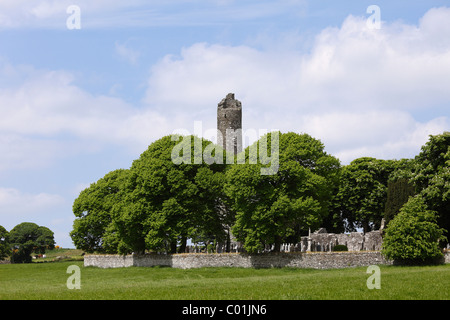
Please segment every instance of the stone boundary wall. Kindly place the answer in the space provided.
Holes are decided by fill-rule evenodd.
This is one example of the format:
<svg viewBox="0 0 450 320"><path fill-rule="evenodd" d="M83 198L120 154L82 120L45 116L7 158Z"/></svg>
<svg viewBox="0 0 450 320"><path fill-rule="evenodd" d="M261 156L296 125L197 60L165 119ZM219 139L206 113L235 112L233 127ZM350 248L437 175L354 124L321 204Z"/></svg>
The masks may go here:
<svg viewBox="0 0 450 320"><path fill-rule="evenodd" d="M297 252L291 253L268 253L252 255L241 253L201 254L176 254L172 255L168 254L122 255L86 255L84 258L84 266L91 266L103 268L135 267L144 267L163 266L183 269L209 267L233 267L256 268L287 267L303 268L326 269L353 267L375 265L379 264L388 265L394 264L393 261L387 260L383 257L379 251L361 251L359 252L331 252L301 253ZM450 250L444 251L443 263L450 263Z"/></svg>
<svg viewBox="0 0 450 320"><path fill-rule="evenodd" d="M135 255L84 255L84 266L95 266L103 268L113 268L130 267L134 265Z"/></svg>
<svg viewBox="0 0 450 320"><path fill-rule="evenodd" d="M256 268L287 267L303 268L326 269L365 266L380 264L392 264L392 261L387 261L378 251L366 252L331 252L309 253L269 253L252 255L241 253L201 254L162 254L128 255L124 256L118 255L86 255L84 258L84 266L93 266L103 268L107 268L128 267L132 266L143 267L162 266L185 269L207 267L233 267Z"/></svg>

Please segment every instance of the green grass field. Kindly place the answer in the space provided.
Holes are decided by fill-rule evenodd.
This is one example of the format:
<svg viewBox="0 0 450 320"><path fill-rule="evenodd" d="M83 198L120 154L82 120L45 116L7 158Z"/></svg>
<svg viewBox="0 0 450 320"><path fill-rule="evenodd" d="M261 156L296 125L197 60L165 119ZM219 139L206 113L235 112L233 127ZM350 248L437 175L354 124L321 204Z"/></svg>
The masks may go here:
<svg viewBox="0 0 450 320"><path fill-rule="evenodd" d="M450 299L450 265L411 267L381 266L381 289L368 289L366 283L369 276L366 272L366 267L332 270L293 269L289 268L273 269L215 268L206 268L185 270L168 268L142 268L136 267L112 269L103 269L92 267L83 267L82 261L0 265L0 299L174 299L296 299ZM71 265L80 266L81 278L81 289L68 289L66 284L69 276L66 269Z"/></svg>

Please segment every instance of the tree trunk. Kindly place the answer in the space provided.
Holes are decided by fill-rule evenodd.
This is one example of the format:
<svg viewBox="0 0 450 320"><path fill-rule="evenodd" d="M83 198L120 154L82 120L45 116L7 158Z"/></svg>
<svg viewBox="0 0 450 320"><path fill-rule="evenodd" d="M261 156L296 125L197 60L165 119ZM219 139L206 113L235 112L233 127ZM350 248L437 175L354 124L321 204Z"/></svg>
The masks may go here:
<svg viewBox="0 0 450 320"><path fill-rule="evenodd" d="M186 249L187 237L185 236L183 236L181 240L181 242L180 246L178 250L178 253L185 253Z"/></svg>
<svg viewBox="0 0 450 320"><path fill-rule="evenodd" d="M170 253L172 254L176 253L177 247L177 241L171 241L170 244Z"/></svg>
<svg viewBox="0 0 450 320"><path fill-rule="evenodd" d="M281 246L281 237L279 236L275 236L275 240L273 252L280 252Z"/></svg>
<svg viewBox="0 0 450 320"><path fill-rule="evenodd" d="M141 239L139 239L134 247L134 250L133 250L135 254L141 255L145 254L145 239L143 238Z"/></svg>
<svg viewBox="0 0 450 320"><path fill-rule="evenodd" d="M367 221L362 221L363 232L366 233L370 231L369 222Z"/></svg>

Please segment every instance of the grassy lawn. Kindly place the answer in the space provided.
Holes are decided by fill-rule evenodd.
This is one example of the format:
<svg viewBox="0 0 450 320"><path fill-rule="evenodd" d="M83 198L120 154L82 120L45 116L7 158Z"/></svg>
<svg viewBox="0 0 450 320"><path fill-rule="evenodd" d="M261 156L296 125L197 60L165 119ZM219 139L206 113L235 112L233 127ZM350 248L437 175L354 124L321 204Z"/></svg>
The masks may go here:
<svg viewBox="0 0 450 320"><path fill-rule="evenodd" d="M450 265L413 267L381 266L381 289L367 289L366 282L369 276L366 272L367 268L355 268L332 270L292 269L288 268L274 269L206 268L185 270L168 268L135 268L101 269L93 267L84 267L81 261L64 262L21 264L0 265L0 299L174 299L347 299L450 299ZM67 279L71 274L65 273L70 265L80 266L81 276L81 290L69 290L66 285Z"/></svg>

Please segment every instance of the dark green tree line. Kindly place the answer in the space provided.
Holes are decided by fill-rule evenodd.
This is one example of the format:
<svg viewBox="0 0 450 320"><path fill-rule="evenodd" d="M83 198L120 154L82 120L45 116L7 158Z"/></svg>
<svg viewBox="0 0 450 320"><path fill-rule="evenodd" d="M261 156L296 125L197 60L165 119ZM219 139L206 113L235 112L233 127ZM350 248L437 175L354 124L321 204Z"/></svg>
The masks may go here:
<svg viewBox="0 0 450 320"><path fill-rule="evenodd" d="M341 232L363 228L364 232L379 229L383 216L390 225L411 196L420 195L427 209L436 212L437 222L440 227L449 230L450 158L450 133L432 136L415 159L386 160L364 157L356 159L348 165L341 167L338 159L326 153L321 142L306 134L278 133L267 134L250 146L231 164L225 164L225 154L209 141L194 136L178 137L166 136L152 143L129 168L112 171L81 193L74 203L73 210L76 217L71 235L76 246L87 251L122 253L152 251L183 252L188 238L207 243L229 241L230 228L248 252L256 252L266 244L275 244L276 251L282 242L295 242L310 229L326 226L329 231ZM277 135L277 148L272 144Z"/></svg>

